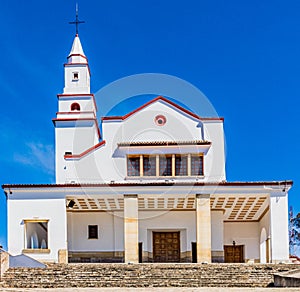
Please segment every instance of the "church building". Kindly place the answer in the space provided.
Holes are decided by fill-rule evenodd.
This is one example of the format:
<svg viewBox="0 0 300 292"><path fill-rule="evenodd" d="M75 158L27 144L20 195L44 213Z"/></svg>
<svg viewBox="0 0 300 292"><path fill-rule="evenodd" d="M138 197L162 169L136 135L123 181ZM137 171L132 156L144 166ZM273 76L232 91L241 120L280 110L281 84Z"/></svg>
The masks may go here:
<svg viewBox="0 0 300 292"><path fill-rule="evenodd" d="M157 97L123 116L97 117L97 106L101 107L101 98L98 105L90 89L90 68L77 33L71 51L64 66L65 85L62 94L58 94L58 111L53 121L55 133L56 184L9 184L1 186L7 197L8 219L8 252L13 255L25 254L43 262L123 262L127 263L150 262L245 262L272 263L287 262L289 258L288 215L288 192L292 185L292 181L231 182L226 180L223 117L203 117L162 96Z"/></svg>

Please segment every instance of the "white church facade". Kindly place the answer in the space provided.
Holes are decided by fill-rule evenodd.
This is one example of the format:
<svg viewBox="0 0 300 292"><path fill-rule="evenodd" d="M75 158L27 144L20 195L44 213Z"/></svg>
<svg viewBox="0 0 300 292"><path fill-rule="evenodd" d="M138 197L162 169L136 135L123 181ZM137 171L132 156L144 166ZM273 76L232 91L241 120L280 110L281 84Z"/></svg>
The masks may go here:
<svg viewBox="0 0 300 292"><path fill-rule="evenodd" d="M55 127L56 171L56 184L2 185L7 198L8 218L8 252L13 255L24 253L38 260L49 262L197 262L251 262L270 263L287 262L289 258L288 217L288 192L292 185L292 181L250 182L230 182L226 181L223 118L201 117L164 97L159 96L124 116L112 116L102 117L102 128L100 132L94 95L90 91L90 76L89 65L77 34L65 66L65 86L62 94L58 94L58 112L53 122Z"/></svg>

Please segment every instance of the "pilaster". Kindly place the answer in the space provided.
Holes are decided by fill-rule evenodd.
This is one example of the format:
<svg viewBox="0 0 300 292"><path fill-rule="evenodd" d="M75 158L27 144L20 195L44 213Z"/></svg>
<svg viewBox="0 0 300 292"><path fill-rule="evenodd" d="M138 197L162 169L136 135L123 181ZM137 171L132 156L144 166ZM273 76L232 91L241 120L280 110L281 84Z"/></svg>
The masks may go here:
<svg viewBox="0 0 300 292"><path fill-rule="evenodd" d="M271 263L288 262L289 260L289 248L288 225L288 208L287 193L278 191L280 192L272 193L270 195L270 209L271 243L270 241L271 249Z"/></svg>
<svg viewBox="0 0 300 292"><path fill-rule="evenodd" d="M139 263L138 252L138 194L124 194L124 259L125 263Z"/></svg>
<svg viewBox="0 0 300 292"><path fill-rule="evenodd" d="M196 235L197 257L197 263L206 262L211 263L211 222L210 199L210 194L197 194L196 197Z"/></svg>

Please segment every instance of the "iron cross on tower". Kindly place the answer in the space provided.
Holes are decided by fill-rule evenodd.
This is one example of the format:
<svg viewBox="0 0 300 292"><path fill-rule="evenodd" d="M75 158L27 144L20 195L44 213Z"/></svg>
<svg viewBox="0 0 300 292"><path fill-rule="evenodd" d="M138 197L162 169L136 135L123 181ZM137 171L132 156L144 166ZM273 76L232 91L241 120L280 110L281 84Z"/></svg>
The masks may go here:
<svg viewBox="0 0 300 292"><path fill-rule="evenodd" d="M75 21L71 22L68 23L71 24L75 24L76 28L76 35L78 35L78 25L86 22L84 21L80 21L78 18L78 4L76 4L76 17Z"/></svg>

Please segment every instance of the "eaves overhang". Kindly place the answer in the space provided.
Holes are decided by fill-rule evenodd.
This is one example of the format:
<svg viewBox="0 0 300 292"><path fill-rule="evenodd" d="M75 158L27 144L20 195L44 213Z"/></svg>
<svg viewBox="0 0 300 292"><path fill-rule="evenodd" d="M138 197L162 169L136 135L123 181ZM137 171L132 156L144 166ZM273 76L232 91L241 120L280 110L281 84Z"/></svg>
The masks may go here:
<svg viewBox="0 0 300 292"><path fill-rule="evenodd" d="M291 188L293 184L293 180L277 181L254 181L244 182L240 181L234 182L229 182L225 181L221 182L193 182L195 181L187 182L179 182L168 180L163 181L151 182L148 181L144 182L125 182L95 183L77 183L55 184L3 184L1 189L24 189L33 188L31 189L40 188L54 189L63 188L70 188L74 189L79 188L101 188L112 187L116 188L129 187L135 187L139 186L143 187L150 186L195 186L212 187L227 188L232 187L237 188L241 187L246 188L259 188L267 190L275 190L280 189Z"/></svg>

